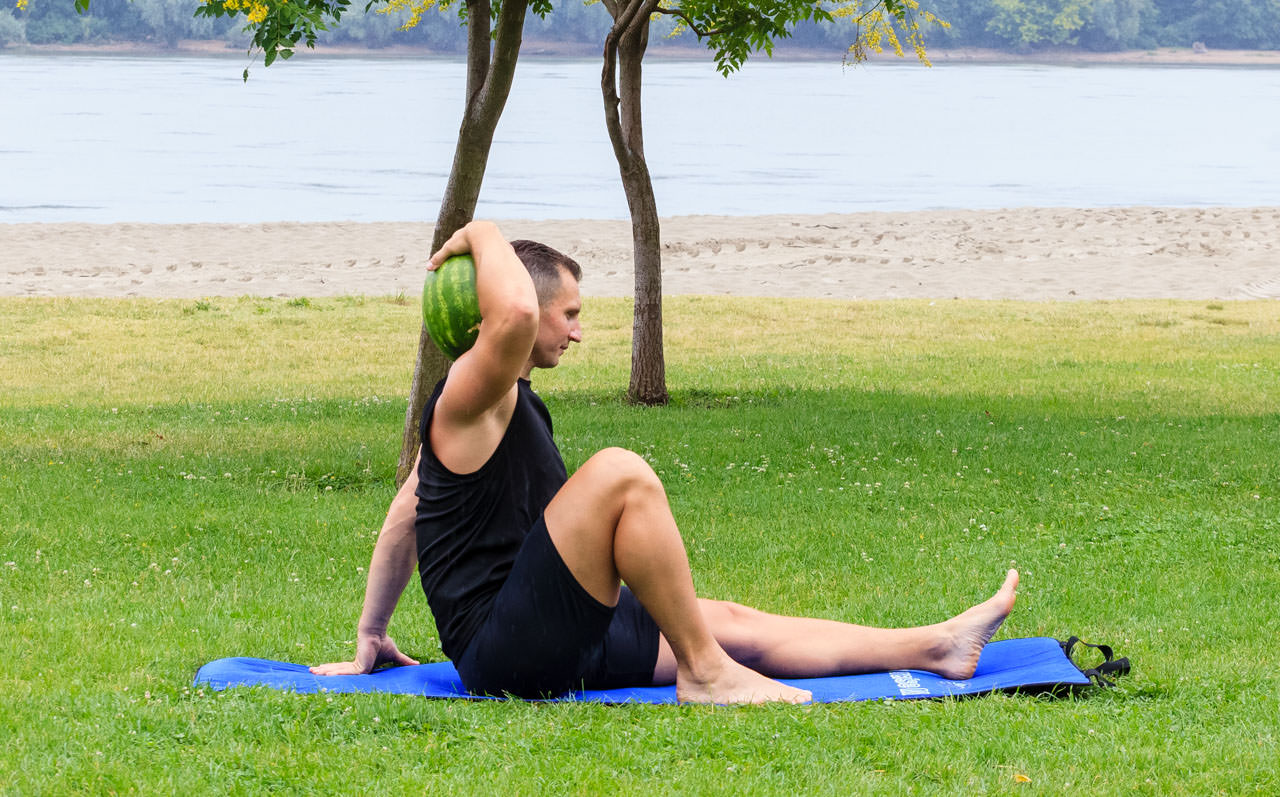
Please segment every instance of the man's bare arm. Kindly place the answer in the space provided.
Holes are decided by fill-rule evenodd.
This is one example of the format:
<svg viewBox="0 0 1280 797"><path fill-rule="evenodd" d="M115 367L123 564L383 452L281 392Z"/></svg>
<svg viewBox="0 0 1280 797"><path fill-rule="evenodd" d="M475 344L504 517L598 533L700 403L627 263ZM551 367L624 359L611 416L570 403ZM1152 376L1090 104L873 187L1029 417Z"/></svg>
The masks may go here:
<svg viewBox="0 0 1280 797"><path fill-rule="evenodd" d="M471 223L454 234L432 258L430 268L438 268L449 256L469 252L475 260L477 292L482 321L476 343L453 364L433 415L431 432L433 441L457 442L466 453L489 449L480 459L482 463L505 429L506 418L496 419L503 404L509 417L515 382L525 372L539 328L539 304L531 277L495 224L481 221ZM436 447L436 454L450 469L466 472L451 462L453 452Z"/></svg>
<svg viewBox="0 0 1280 797"><path fill-rule="evenodd" d="M417 556L414 526L416 511L417 461L414 469L391 503L372 555L367 578L364 605L357 631L357 648L354 660L318 665L310 669L316 675L331 675L367 673L383 663L402 665L419 663L398 650L386 631L397 603L415 568Z"/></svg>

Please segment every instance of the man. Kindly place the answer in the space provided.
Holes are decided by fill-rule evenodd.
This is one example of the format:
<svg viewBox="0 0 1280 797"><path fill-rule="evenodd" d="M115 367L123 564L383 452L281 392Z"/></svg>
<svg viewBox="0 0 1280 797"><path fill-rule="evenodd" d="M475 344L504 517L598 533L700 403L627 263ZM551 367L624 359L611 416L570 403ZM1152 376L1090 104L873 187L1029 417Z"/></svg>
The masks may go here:
<svg viewBox="0 0 1280 797"><path fill-rule="evenodd" d="M675 682L681 701L722 703L805 702L811 695L766 677L807 677L895 669L922 669L959 679L971 676L982 649L1013 607L1018 575L1012 569L994 597L939 625L902 629L877 629L818 619L784 617L695 596L685 551L661 482L641 457L621 449L601 450L569 478L552 440L550 416L528 383L533 368L551 368L581 335L578 264L551 248L529 242L507 243L492 223L473 222L453 235L431 259L430 270L452 255L468 252L474 257L482 325L474 347L458 358L425 407L418 467L393 501L373 553L354 661L314 666L317 675L367 672L383 663L414 664L386 634L388 621L417 561L445 654L452 659L469 691L540 697L579 688Z"/></svg>

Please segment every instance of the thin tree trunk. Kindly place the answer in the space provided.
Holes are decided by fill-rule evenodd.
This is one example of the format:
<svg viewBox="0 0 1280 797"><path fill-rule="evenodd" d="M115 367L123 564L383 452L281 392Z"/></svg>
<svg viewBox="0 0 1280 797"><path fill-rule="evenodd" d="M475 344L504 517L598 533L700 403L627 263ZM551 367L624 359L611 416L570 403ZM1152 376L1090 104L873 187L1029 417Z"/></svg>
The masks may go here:
<svg viewBox="0 0 1280 797"><path fill-rule="evenodd" d="M496 37L490 37L490 4L488 0L468 0L468 47L466 103L450 174L433 235L432 251L437 250L453 233L473 219L495 130L509 95L521 43L527 0L505 0L500 12ZM409 477L420 443L419 427L426 400L434 384L448 372L449 362L429 338L426 329L421 327L417 358L411 383L396 479L397 488Z"/></svg>
<svg viewBox="0 0 1280 797"><path fill-rule="evenodd" d="M633 325L632 365L628 396L634 402L651 405L667 403L662 320L661 246L660 226L652 183L644 155L641 106L642 62L647 46L650 16L657 4L655 0L639 0L629 3L606 3L616 22L606 40L602 81L607 129L614 149L632 221L635 286Z"/></svg>

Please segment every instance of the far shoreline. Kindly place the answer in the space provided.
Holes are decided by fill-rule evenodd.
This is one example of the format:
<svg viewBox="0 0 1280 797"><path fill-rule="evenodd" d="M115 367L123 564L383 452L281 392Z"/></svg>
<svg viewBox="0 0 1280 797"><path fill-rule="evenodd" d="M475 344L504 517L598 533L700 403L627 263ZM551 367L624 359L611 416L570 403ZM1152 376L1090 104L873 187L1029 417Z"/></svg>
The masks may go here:
<svg viewBox="0 0 1280 797"><path fill-rule="evenodd" d="M1107 65L1247 67L1280 68L1280 50L1226 50L1160 47L1144 50L1097 52L1064 49L1017 53L982 48L930 49L927 56L934 65L972 64L993 65ZM42 55L180 57L249 57L246 46L230 44L222 40L182 40L172 47L156 42L110 42L12 46L0 47L0 55ZM391 59L415 58L456 59L464 57L460 53L407 45L397 45L375 49L351 46L323 44L312 50L302 46L296 50L297 57ZM522 57L533 59L594 59L600 57L599 45L526 39L521 50ZM780 61L841 61L846 53L843 49L784 48L777 49L772 57L756 55L756 59ZM708 50L699 46L681 44L651 48L646 57L652 61L708 60ZM915 63L910 54L903 58L881 53L870 58L871 63ZM254 53L251 60L261 63L261 53Z"/></svg>

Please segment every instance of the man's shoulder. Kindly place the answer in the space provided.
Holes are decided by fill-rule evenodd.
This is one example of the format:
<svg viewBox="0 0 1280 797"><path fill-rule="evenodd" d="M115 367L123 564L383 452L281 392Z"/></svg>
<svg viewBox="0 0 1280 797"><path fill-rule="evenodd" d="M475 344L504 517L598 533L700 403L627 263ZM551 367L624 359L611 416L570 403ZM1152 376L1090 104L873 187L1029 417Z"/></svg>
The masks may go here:
<svg viewBox="0 0 1280 797"><path fill-rule="evenodd" d="M450 396L447 381L434 398L435 403L430 416L425 412L422 426L424 446L429 446L439 463L454 473L465 474L475 472L489 460L506 434L519 401L519 394L516 384L492 406L478 412L467 411L471 408L453 406L455 398Z"/></svg>

